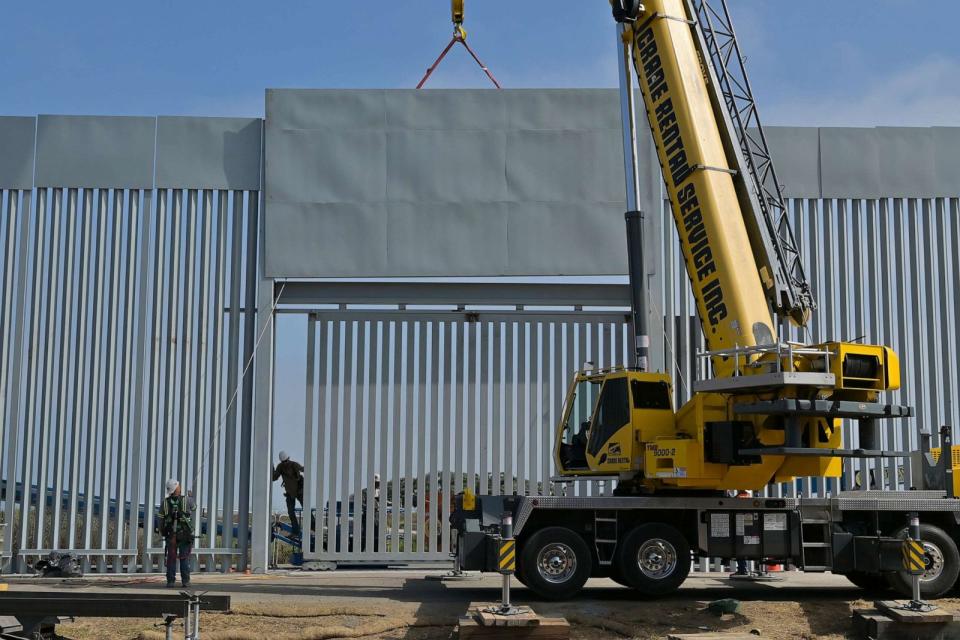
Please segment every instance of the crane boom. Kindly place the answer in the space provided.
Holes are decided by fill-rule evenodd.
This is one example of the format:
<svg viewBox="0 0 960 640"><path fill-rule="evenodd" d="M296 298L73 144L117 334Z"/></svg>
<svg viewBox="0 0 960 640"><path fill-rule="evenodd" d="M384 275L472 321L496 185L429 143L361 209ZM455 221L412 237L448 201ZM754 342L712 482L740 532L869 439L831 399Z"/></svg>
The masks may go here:
<svg viewBox="0 0 960 640"><path fill-rule="evenodd" d="M646 4L640 19L623 32L631 40L633 60L668 193L707 346L711 352L776 343L776 332L760 273L756 267L753 248L734 179L738 169L728 153L729 141L716 116L691 25L683 0L655 0ZM720 377L734 374L734 366L729 358L714 358L714 372Z"/></svg>

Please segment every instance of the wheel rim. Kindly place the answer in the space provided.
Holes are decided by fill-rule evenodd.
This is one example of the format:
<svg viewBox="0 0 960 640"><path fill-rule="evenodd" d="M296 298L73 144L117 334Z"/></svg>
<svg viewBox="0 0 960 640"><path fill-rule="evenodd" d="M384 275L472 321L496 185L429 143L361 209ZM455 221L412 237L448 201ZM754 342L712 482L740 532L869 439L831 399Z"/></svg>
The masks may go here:
<svg viewBox="0 0 960 640"><path fill-rule="evenodd" d="M658 538L654 538L644 542L639 549L637 555L637 566L646 577L657 580L667 578L677 569L677 553L674 547L669 541Z"/></svg>
<svg viewBox="0 0 960 640"><path fill-rule="evenodd" d="M932 543L924 541L923 543L924 551L925 571L921 578L922 581L932 581L937 579L942 574L944 567L944 557L940 548Z"/></svg>
<svg viewBox="0 0 960 640"><path fill-rule="evenodd" d="M577 565L576 555L571 547L563 543L551 543L540 550L537 559L537 566L539 574L545 581L555 584L563 583L571 579L576 571Z"/></svg>

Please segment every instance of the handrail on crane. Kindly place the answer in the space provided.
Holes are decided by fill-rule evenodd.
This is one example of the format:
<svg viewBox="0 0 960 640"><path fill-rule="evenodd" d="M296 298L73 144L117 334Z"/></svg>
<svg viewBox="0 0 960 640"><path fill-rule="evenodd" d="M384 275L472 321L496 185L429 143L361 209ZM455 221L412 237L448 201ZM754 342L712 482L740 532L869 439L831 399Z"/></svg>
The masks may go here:
<svg viewBox="0 0 960 640"><path fill-rule="evenodd" d="M451 0L451 19L454 26L453 37L437 59L428 69L416 88L421 89L455 44L459 43L465 48L478 65L485 73L497 89L503 89L487 66L482 62L466 41L466 32L463 26L465 15L465 0Z"/></svg>

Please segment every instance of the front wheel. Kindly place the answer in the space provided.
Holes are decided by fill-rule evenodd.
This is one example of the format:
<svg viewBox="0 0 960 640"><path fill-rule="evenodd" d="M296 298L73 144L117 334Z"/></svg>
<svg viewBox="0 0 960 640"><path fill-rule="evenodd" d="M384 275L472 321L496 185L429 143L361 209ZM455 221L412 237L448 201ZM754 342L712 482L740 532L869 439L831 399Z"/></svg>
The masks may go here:
<svg viewBox="0 0 960 640"><path fill-rule="evenodd" d="M947 593L955 584L960 573L960 553L954 540L944 531L938 527L927 524L920 524L920 538L924 547L925 573L921 576L920 585L921 596L928 598L937 598ZM908 596L912 595L912 586L911 575L905 571L897 571L888 574L888 580L892 588L904 595ZM894 534L894 537L905 539L907 535L907 528L905 527Z"/></svg>
<svg viewBox="0 0 960 640"><path fill-rule="evenodd" d="M583 538L575 532L565 527L548 527L534 533L522 546L520 567L523 574L523 583L541 597L550 600L559 600L571 598L581 590L592 572L592 556L589 548Z"/></svg>
<svg viewBox="0 0 960 640"><path fill-rule="evenodd" d="M663 596L677 590L689 574L691 563L690 547L684 536L673 526L659 523L643 524L631 531L624 540L618 554L618 570L627 584L641 594L649 596Z"/></svg>

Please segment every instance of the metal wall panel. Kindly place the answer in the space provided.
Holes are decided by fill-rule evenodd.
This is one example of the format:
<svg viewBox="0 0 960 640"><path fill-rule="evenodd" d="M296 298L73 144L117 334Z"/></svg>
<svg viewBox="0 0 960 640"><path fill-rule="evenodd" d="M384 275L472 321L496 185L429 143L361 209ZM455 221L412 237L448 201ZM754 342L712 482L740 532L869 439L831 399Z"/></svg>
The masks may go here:
<svg viewBox="0 0 960 640"><path fill-rule="evenodd" d="M0 182L0 188L7 189L30 189L33 185L35 140L37 120L35 117L25 117L3 116L0 120Z"/></svg>
<svg viewBox="0 0 960 640"><path fill-rule="evenodd" d="M9 173L23 188L0 188L0 489L3 522L9 524L2 552L2 570L17 570L51 550L74 552L93 571L132 571L157 569L162 543L154 532L154 516L166 478L175 477L197 497L197 559L207 570L245 567L247 555L253 385L248 364L252 359L257 269L260 147L260 121L179 119L164 130L175 139L184 132L220 132L220 149L197 160L201 181L188 188L165 189L153 187L155 118L41 118L37 158L39 186L33 186L33 118L17 123L24 143L18 151L29 161L29 175ZM241 150L222 141L231 130L250 139ZM234 169L253 160L254 180ZM238 189L213 188L221 178ZM0 131L10 133L10 120L4 119Z"/></svg>
<svg viewBox="0 0 960 640"><path fill-rule="evenodd" d="M158 117L157 122L156 185L170 188L188 188L200 185L213 189L260 190L260 154L263 121L258 118L224 118Z"/></svg>
<svg viewBox="0 0 960 640"><path fill-rule="evenodd" d="M38 117L37 130L36 186L47 187L107 188L117 185L141 189L153 187L156 118L143 117L95 116L52 116L42 115Z"/></svg>
<svg viewBox="0 0 960 640"><path fill-rule="evenodd" d="M588 229L605 240L622 235L625 192L621 157L609 152L623 145L615 93L603 90L567 91L380 91L268 90L266 126L266 274L275 277L477 276L623 273L627 266L623 252L583 250L581 231ZM644 208L651 211L659 200L661 185L650 135L641 135L640 158L649 171L644 172ZM397 235L394 220L409 218L409 211L417 211L418 226L432 231L411 245L410 233ZM435 247L444 248L429 261L409 258ZM564 214L561 220L545 219L547 209ZM557 266L555 254L563 254L564 267Z"/></svg>

